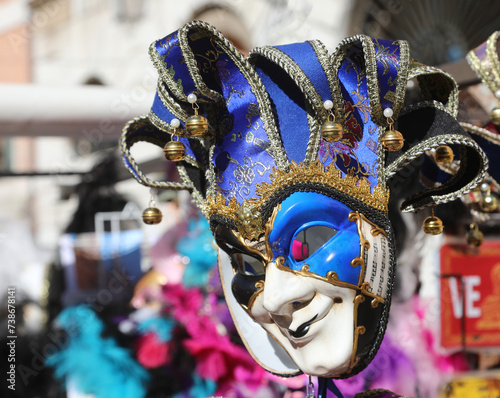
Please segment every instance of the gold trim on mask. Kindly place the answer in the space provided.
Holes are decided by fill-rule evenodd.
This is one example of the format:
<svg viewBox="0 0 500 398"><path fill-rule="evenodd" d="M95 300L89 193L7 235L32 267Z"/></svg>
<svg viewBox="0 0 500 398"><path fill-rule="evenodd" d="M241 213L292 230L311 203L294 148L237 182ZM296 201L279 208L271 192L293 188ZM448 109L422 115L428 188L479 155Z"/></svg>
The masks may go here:
<svg viewBox="0 0 500 398"><path fill-rule="evenodd" d="M373 228L369 231L373 237L383 234L387 239L387 233L381 228L366 218L362 213L356 212L351 212L348 217L348 221L356 222L357 226L358 234L360 238L360 255L354 258L350 263L352 267L360 266L360 276L358 285L353 284L339 280L338 274L334 271L328 271L325 277L312 272L311 273L309 264L304 264L300 270L294 270L285 266L286 259L282 256L277 257L274 262L276 266L279 270L292 273L296 275L318 279L339 287L343 287L361 291L365 296L372 298L372 308L376 308L379 303L385 303L385 299L371 292L370 291L370 283L364 280L366 270L365 257L365 250L370 249L370 243L363 235L361 228L361 220L369 224ZM267 265L273 261L273 255L269 238L270 234L272 230L275 218L281 206L277 206L273 211L272 215L266 223L265 230L265 244L266 252L264 253L254 247L249 240L245 239L238 233L233 231L234 235L238 240L248 251L261 257L265 269ZM254 302L256 295L261 291L256 291L248 302ZM249 303L248 307L244 306L246 310L251 311L251 306Z"/></svg>
<svg viewBox="0 0 500 398"><path fill-rule="evenodd" d="M265 280L261 280L255 283L255 287L258 289L250 298L247 306L240 304L244 310L246 310L249 315L251 316L251 311L254 303L258 295L263 292L265 285Z"/></svg>
<svg viewBox="0 0 500 398"><path fill-rule="evenodd" d="M207 212L209 216L218 215L233 220L238 228L238 232L249 240L255 240L265 232L265 226L259 226L255 222L245 218L241 218L238 214L252 215L252 219L255 220L255 216L260 209L277 191L293 184L302 183L321 184L335 189L348 195L377 210L387 213L388 209L389 190L378 185L374 187L372 193L370 183L365 178L360 179L349 174L342 177L342 172L331 165L326 167L317 159L308 166L301 163L292 162L288 171L274 169L270 177L271 183L256 184L256 192L259 197L246 200L240 205L234 196L226 204L226 198L219 192L215 197L207 197ZM244 213L239 208L245 208Z"/></svg>
<svg viewBox="0 0 500 398"><path fill-rule="evenodd" d="M360 362L360 358L356 356L358 344L359 335L365 334L366 330L365 326L359 325L357 321L358 317L357 315L359 304L365 301L365 297L362 295L357 295L354 300L354 335L353 350L351 355L350 364L348 370L349 374L355 366Z"/></svg>

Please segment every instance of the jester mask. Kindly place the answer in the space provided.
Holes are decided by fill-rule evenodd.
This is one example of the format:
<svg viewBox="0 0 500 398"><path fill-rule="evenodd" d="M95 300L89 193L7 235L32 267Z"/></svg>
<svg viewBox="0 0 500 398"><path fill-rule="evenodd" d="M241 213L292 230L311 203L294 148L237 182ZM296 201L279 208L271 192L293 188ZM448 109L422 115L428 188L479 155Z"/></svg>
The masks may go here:
<svg viewBox="0 0 500 398"><path fill-rule="evenodd" d="M457 89L454 80L440 70L412 61L406 42L379 40L360 35L344 40L331 55L319 41L256 48L245 59L222 34L203 22L192 22L150 46L150 56L160 76L151 112L127 123L120 142L126 166L141 184L157 189L178 190L187 189L210 225L219 249L219 268L227 303L242 340L255 360L266 370L285 377L305 373L322 377L345 378L357 373L366 367L378 350L387 325L395 268L395 243L388 214L389 182L405 168L434 163L435 150L446 145L453 152L452 173L443 179L439 173L423 189L402 202L401 211L415 211L453 200L478 185L487 163L484 154L456 121ZM131 154L130 147L141 140L163 147L173 144L182 151L176 164L183 182L156 181L143 174ZM405 94L409 80L420 89L414 103L405 103ZM194 115L200 128L191 128ZM334 137L325 125L334 126Z"/></svg>

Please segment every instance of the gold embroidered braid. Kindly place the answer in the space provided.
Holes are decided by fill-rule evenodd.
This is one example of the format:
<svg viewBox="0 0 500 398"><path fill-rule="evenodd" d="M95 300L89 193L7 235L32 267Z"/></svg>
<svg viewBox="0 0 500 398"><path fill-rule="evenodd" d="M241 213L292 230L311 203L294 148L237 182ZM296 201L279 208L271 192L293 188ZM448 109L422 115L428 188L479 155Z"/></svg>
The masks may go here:
<svg viewBox="0 0 500 398"><path fill-rule="evenodd" d="M307 42L311 45L326 76L329 84L332 95L332 99L334 104L334 109L333 109L336 119L340 124L345 125L345 120L346 118L344 104L344 100L341 93L340 82L336 74L337 68L335 68L331 58L328 54L327 50L323 43L317 40L312 40Z"/></svg>
<svg viewBox="0 0 500 398"><path fill-rule="evenodd" d="M187 97L181 88L174 79L173 75L165 68L164 61L158 53L156 49L156 42L153 42L149 48L149 56L161 79L168 86L170 91L178 98L183 101L187 101Z"/></svg>
<svg viewBox="0 0 500 398"><path fill-rule="evenodd" d="M487 57L489 58L492 68L492 73L496 82L497 82L497 87L500 82L500 65L498 57L497 46L497 42L500 35L500 31L497 31L489 37L487 41L486 50Z"/></svg>
<svg viewBox="0 0 500 398"><path fill-rule="evenodd" d="M313 84L308 77L296 62L286 54L274 47L266 46L253 50L250 55L250 60L257 55L259 55L271 61L279 66L287 73L304 95L306 99L310 102L315 112L323 121L328 116L323 107L323 102Z"/></svg>
<svg viewBox="0 0 500 398"><path fill-rule="evenodd" d="M474 71L487 86L493 94L500 89L500 64L496 47L497 46L497 42L500 36L500 31L497 31L489 37L486 43L486 56L482 59L479 58L474 50L470 51L467 55L466 58L470 66Z"/></svg>
<svg viewBox="0 0 500 398"><path fill-rule="evenodd" d="M188 35L190 34L190 30L195 27L202 27L214 34L216 34L214 28L207 24L194 21L183 26L178 32L179 45L183 55L183 59L196 87L200 94L209 98L217 102L223 100L223 96L218 92L207 87L201 75L200 75L195 56L189 44ZM209 36L207 31L195 32L200 35L207 37ZM199 102L203 102L203 98L199 98ZM238 52L242 60L244 57Z"/></svg>
<svg viewBox="0 0 500 398"><path fill-rule="evenodd" d="M340 81L338 77L338 73L347 52L347 48L343 48L337 47L337 48L330 58L331 63L332 65L333 73L331 77L329 75L329 82L332 81L331 86L331 91L333 96L334 107L339 113L341 120L345 121L346 117L345 110L345 102L341 92L341 86ZM334 89L332 89L333 84Z"/></svg>
<svg viewBox="0 0 500 398"><path fill-rule="evenodd" d="M128 134L130 133L129 129L133 124L137 124L139 122L147 120L147 115L142 115L144 116L136 117L128 122L123 129L123 133L120 140L120 146L122 151L125 155L129 164L124 162L126 167L131 169L133 177L141 184L152 188L174 190L191 190L194 188L192 184L188 183L164 182L152 180L142 173L137 164L130 153L130 147L134 144L128 142Z"/></svg>
<svg viewBox="0 0 500 398"><path fill-rule="evenodd" d="M315 53L328 81L334 106L332 110L335 116L335 120L346 128L345 123L346 118L343 98L341 94L340 83L334 68L331 57L328 54L326 47L318 40L307 41L312 47ZM311 128L311 133L309 142L306 151L306 156L304 162L306 166L311 162L317 159L319 147L321 140L321 132L320 134L321 124L317 119L314 119L314 124ZM312 125L311 120L309 125Z"/></svg>
<svg viewBox="0 0 500 398"><path fill-rule="evenodd" d="M440 69L430 66L424 65L412 60L410 65L410 69L408 79L417 78L424 98L435 101L434 95L432 94L427 80L422 79L422 77L431 78L431 75L436 75L441 76L447 79L451 87L452 87L448 95L447 102L443 104L447 110L446 112L456 118L458 111L458 85L452 76ZM434 103L440 102L438 101Z"/></svg>
<svg viewBox="0 0 500 398"><path fill-rule="evenodd" d="M401 157L397 159L386 168L386 177L389 179L400 170L412 161L427 151L434 149L441 145L447 145L454 144L470 146L478 148L477 144L471 139L465 136L461 137L454 135L446 134L430 138L423 142L417 144L411 148L406 152L406 156ZM484 161L488 161L482 151L478 149Z"/></svg>
<svg viewBox="0 0 500 398"><path fill-rule="evenodd" d="M204 217L208 219L208 215L206 207L206 203L204 198L202 194L193 186L190 190L193 201L200 211ZM186 184L190 182L189 176L188 176L184 166L180 164L177 164L178 173L181 178Z"/></svg>
<svg viewBox="0 0 500 398"><path fill-rule="evenodd" d="M446 113L454 118L455 118L451 110L442 103L436 100L431 100L433 101L425 101L419 102L415 104L411 104L404 107L400 113L400 116L402 116L412 112L421 108L435 108L441 111Z"/></svg>
<svg viewBox="0 0 500 398"><path fill-rule="evenodd" d="M366 36L360 36L360 41L362 45L365 64L367 87L368 95L370 102L370 108L372 120L381 127L387 125L387 118L383 116L383 111L381 107L379 95L380 91L377 73L377 68L374 45L371 39Z"/></svg>
<svg viewBox="0 0 500 398"><path fill-rule="evenodd" d="M206 174L208 186L207 189L207 198L215 196L217 192L217 188L215 168L213 160L214 150L215 152L215 146L211 146L209 149L208 157L209 161L209 167Z"/></svg>
<svg viewBox="0 0 500 398"><path fill-rule="evenodd" d="M409 72L410 55L409 44L405 41L398 41L400 49L399 67L397 69L397 81L395 93L395 100L393 104L393 118L397 119L402 108L403 107Z"/></svg>
<svg viewBox="0 0 500 398"><path fill-rule="evenodd" d="M217 92L208 88L199 73L194 56L188 43L188 35L189 31L192 27L199 26L197 22L192 22L185 25L180 29L177 34L182 55L198 93L215 101L219 101L222 100L222 96ZM167 85L173 94L181 101L187 101L187 96L176 81L174 80L174 76L166 67L162 58L156 50L156 46L157 40L150 45L149 52L150 57L161 78ZM204 98L199 98L200 103L204 101Z"/></svg>
<svg viewBox="0 0 500 398"><path fill-rule="evenodd" d="M214 197L207 198L207 212L209 216L216 214L232 220L237 224L237 217L236 213L240 206L248 208L253 213L257 212L278 191L292 185L302 183L319 184L333 188L348 195L364 204L382 212L387 213L388 209L389 191L378 185L371 191L371 187L368 181L365 179L358 180L358 178L352 175L346 175L343 179L341 171L332 166L325 167L318 159L307 167L302 164L298 164L292 161L288 171L277 170L275 167L270 177L270 183L256 184L256 191L257 197L246 200L240 205L233 196L226 204L226 199L223 195L219 193Z"/></svg>
<svg viewBox="0 0 500 398"><path fill-rule="evenodd" d="M186 112L180 105L177 101L173 99L164 86L164 85L160 79L157 86L157 92L160 99L164 106L177 118L182 121L186 121L191 115ZM174 129L169 126L169 132Z"/></svg>
<svg viewBox="0 0 500 398"><path fill-rule="evenodd" d="M460 124L465 130L469 132L480 136L495 144L500 145L500 139L499 135L492 132L483 128L479 127L469 123L461 122Z"/></svg>
<svg viewBox="0 0 500 398"><path fill-rule="evenodd" d="M386 171L385 158L385 149L383 145L381 137L387 131L388 127L377 126L378 128L378 132L377 151L378 155L377 180L378 184L385 188L386 188L387 176Z"/></svg>
<svg viewBox="0 0 500 398"><path fill-rule="evenodd" d="M306 151L304 162L305 166L309 166L310 163L314 161L318 158L318 152L321 139L321 135L320 131L321 127L321 123L308 112L307 116L310 132L310 136ZM309 103L306 106L310 107Z"/></svg>
<svg viewBox="0 0 500 398"><path fill-rule="evenodd" d="M400 158L393 162L386 170L388 179L412 161L426 152L436 148L441 145L447 145L454 144L471 147L475 149L481 157L483 164L487 165L488 161L484 153L475 141L467 137L458 137L454 135L449 135L445 134L440 136L431 138L422 143L417 144L406 152L406 156ZM478 185L483 179L485 175L486 166L482 168L482 172L467 184L460 189L448 194L442 195L431 195L432 201L430 203L416 207L412 204L406 206L402 211L405 212L412 212L420 209L424 207L431 207L440 204L446 203L455 200L468 193Z"/></svg>

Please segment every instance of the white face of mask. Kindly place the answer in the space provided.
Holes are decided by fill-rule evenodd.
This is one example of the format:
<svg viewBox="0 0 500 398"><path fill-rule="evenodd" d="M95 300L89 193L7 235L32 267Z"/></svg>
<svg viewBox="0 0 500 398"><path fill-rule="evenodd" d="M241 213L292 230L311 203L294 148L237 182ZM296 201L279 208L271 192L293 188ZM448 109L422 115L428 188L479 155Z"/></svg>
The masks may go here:
<svg viewBox="0 0 500 398"><path fill-rule="evenodd" d="M264 291L256 297L251 310L252 317L283 347L301 370L309 375L328 376L345 372L349 365L353 354L354 318L353 320L355 291L349 288L335 286L322 280L311 277L302 276L280 268L275 263L271 263L266 266L266 279Z"/></svg>
<svg viewBox="0 0 500 398"><path fill-rule="evenodd" d="M349 374L360 359L358 345L362 341L362 352L366 352L366 342L371 343L378 330L377 321L386 295L389 267L388 243L386 233L376 225L338 201L317 193L294 193L276 208L266 227L268 231L257 241L246 240L220 226L215 235L225 253L220 255L219 262L223 286L233 318L247 347L259 364L274 373L291 376L300 372L321 377L337 377ZM363 318L358 320L360 312Z"/></svg>

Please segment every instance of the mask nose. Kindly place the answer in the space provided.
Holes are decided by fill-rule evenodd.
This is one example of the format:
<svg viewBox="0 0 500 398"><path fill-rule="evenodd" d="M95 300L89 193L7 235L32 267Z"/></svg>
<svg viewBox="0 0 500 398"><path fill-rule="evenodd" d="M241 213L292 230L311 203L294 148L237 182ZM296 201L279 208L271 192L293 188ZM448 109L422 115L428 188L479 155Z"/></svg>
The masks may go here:
<svg viewBox="0 0 500 398"><path fill-rule="evenodd" d="M314 298L315 292L306 277L302 277L291 271L280 270L274 261L266 266L265 284L264 288L262 305L266 311L272 314L287 316L291 314L296 308L310 301Z"/></svg>

